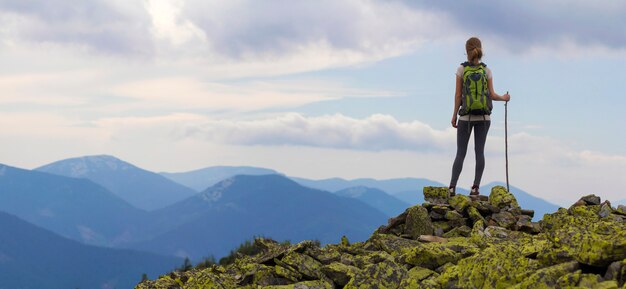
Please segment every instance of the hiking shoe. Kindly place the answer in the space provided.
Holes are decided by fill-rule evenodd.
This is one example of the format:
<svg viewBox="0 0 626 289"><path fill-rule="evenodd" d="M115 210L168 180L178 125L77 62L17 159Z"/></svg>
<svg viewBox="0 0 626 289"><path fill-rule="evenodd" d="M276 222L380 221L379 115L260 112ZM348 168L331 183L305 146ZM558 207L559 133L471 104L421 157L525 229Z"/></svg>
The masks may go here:
<svg viewBox="0 0 626 289"><path fill-rule="evenodd" d="M470 195L479 195L479 186L477 185L473 185L470 192Z"/></svg>
<svg viewBox="0 0 626 289"><path fill-rule="evenodd" d="M455 192L455 186L450 186L449 189L449 197L452 197L456 195Z"/></svg>

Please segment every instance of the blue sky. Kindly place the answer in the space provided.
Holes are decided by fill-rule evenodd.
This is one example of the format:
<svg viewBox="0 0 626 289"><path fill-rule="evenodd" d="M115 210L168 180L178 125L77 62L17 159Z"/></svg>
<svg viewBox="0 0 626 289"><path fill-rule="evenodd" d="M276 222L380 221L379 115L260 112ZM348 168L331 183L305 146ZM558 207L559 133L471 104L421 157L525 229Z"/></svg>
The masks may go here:
<svg viewBox="0 0 626 289"><path fill-rule="evenodd" d="M576 200L581 194L595 193L610 199L625 199L626 138L622 132L625 101L623 83L626 79L626 4L621 1L412 1L336 0L310 1L202 1L198 0L28 1L0 1L0 144L0 162L29 169L61 158L108 153L153 171L184 171L212 165L249 165L273 168L290 175L313 178L339 177L358 178L426 177L447 184L455 147L454 129L450 127L455 69L464 59L464 42L470 35L483 39L484 60L493 71L495 91L512 93L509 111L511 183L531 193L563 205ZM483 182L504 180L504 106L497 102L487 146L487 166ZM459 185L469 186L473 177L473 155L469 152ZM466 15L482 15L469 20Z"/></svg>

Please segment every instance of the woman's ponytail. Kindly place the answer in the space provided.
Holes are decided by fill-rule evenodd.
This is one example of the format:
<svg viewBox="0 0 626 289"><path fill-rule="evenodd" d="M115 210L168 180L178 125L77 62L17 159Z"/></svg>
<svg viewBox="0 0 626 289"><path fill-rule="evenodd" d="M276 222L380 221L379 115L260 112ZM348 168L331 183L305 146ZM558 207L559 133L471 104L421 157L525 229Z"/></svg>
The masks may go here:
<svg viewBox="0 0 626 289"><path fill-rule="evenodd" d="M469 62L474 65L478 65L480 62L482 58L483 54L482 49L481 42L477 37L473 37L469 39L468 39L466 43L466 47L467 57Z"/></svg>

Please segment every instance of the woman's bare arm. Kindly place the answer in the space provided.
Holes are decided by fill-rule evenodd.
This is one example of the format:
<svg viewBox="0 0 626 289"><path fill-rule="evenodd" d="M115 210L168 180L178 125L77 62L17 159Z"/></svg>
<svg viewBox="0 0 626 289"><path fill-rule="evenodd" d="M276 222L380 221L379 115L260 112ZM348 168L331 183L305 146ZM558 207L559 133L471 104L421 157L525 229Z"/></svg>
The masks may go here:
<svg viewBox="0 0 626 289"><path fill-rule="evenodd" d="M456 84L454 101L454 105L453 114L451 122L452 126L456 128L457 126L457 115L461 105L461 99L462 95L461 91L462 87L462 78L458 76L456 76Z"/></svg>

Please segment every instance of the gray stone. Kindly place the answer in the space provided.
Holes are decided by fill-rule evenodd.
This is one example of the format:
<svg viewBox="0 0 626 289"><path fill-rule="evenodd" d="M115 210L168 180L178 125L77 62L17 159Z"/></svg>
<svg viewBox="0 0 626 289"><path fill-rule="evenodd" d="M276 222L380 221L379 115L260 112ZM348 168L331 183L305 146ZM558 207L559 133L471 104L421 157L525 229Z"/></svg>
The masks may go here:
<svg viewBox="0 0 626 289"><path fill-rule="evenodd" d="M421 206L417 205L407 209L407 215L405 227L405 233L411 235L412 239L417 239L421 235L433 235L434 231L433 225L429 216L427 209Z"/></svg>
<svg viewBox="0 0 626 289"><path fill-rule="evenodd" d="M592 194L583 197L580 199L586 203L586 205L600 205L601 201L600 197Z"/></svg>
<svg viewBox="0 0 626 289"><path fill-rule="evenodd" d="M497 213L492 215L492 218L498 225L499 226L507 229L513 227L513 225L515 225L517 220L516 219L510 212L504 211L503 212Z"/></svg>

